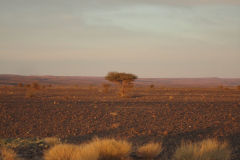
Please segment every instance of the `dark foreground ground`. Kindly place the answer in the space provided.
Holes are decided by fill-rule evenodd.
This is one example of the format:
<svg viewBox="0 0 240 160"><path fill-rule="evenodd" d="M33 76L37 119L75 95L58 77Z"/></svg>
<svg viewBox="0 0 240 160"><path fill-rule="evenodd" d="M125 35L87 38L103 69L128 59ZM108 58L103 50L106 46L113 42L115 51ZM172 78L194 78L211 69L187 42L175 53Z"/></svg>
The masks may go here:
<svg viewBox="0 0 240 160"><path fill-rule="evenodd" d="M151 141L163 141L164 150L159 158L164 159L170 159L175 147L180 144L182 140L186 140L197 141L206 138L217 138L220 140L226 140L231 144L233 151L232 156L232 160L238 160L240 157L240 90L234 89L217 89L184 88L180 89L172 88L156 88L150 89L149 87L135 88L127 98L119 98L116 94L116 90L112 89L107 93L100 87L82 87L68 88L64 87L39 89L32 89L20 87L0 87L0 138L39 138L57 136L70 143L80 143L89 140L95 136L102 137L124 138L136 144L141 144ZM36 154L41 155L43 149L18 148L17 152L30 159Z"/></svg>

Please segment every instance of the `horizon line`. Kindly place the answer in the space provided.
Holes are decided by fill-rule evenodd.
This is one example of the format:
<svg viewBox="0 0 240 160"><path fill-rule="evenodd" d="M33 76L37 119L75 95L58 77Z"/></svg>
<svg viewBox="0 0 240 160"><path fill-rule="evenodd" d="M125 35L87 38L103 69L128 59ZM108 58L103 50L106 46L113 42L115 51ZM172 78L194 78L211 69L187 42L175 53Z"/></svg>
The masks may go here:
<svg viewBox="0 0 240 160"><path fill-rule="evenodd" d="M30 76L39 77L80 77L97 78L103 78L106 76L95 76L89 75L91 76L83 75L48 75L40 74L36 75L32 74L7 74L3 73L5 74L0 73L0 76L19 76L32 77ZM240 79L240 77L215 77L217 76L211 77L206 77L202 76L204 77L138 77L138 79Z"/></svg>

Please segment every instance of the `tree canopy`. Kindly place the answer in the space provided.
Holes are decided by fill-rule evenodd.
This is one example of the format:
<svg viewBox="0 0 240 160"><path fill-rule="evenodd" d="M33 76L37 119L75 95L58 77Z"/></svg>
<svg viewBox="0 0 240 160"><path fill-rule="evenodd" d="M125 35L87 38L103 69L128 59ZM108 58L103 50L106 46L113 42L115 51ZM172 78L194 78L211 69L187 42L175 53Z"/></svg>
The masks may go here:
<svg viewBox="0 0 240 160"><path fill-rule="evenodd" d="M105 79L110 81L112 82L116 82L120 83L125 82L131 82L135 80L136 78L137 80L137 76L133 74L121 72L120 73L118 72L109 72L105 78Z"/></svg>
<svg viewBox="0 0 240 160"><path fill-rule="evenodd" d="M130 82L133 82L136 78L137 80L137 76L133 74L121 72L120 73L118 72L109 72L105 78L105 79L110 81L113 82L120 84L120 94L122 97L125 96L125 92L126 93L128 88L132 88L133 87L133 83Z"/></svg>

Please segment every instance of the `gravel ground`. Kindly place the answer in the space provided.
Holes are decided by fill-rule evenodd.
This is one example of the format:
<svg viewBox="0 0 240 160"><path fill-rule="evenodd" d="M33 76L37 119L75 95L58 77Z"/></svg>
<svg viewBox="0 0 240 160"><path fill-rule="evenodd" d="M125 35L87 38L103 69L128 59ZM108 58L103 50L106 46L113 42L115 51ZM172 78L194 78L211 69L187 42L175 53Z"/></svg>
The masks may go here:
<svg viewBox="0 0 240 160"><path fill-rule="evenodd" d="M116 91L112 88L108 93L104 93L101 88L94 87L88 88L51 88L36 90L13 87L1 88L0 97L0 138L40 138L54 136L59 137L70 143L80 143L89 140L95 136L102 137L110 137L127 139L135 144L142 144L151 141L163 141L164 150L159 158L164 159L169 159L177 146L184 140L198 141L207 138L217 138L221 140L227 140L231 145L233 149L232 160L237 160L240 156L240 91L235 89L193 88L157 88L153 89L147 88L135 88L128 97L120 98L116 95ZM19 149L20 154L22 149Z"/></svg>

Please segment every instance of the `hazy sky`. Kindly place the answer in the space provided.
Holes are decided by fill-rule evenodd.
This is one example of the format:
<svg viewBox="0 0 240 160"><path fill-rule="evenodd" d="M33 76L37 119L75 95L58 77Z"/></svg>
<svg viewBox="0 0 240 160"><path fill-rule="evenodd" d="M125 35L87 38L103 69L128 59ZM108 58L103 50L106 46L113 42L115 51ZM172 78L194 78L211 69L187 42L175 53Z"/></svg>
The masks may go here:
<svg viewBox="0 0 240 160"><path fill-rule="evenodd" d="M104 76L110 71L117 71L134 73L140 77L240 77L240 0L211 0L210 2L206 0L0 0L0 74L48 75L72 75L95 76Z"/></svg>

